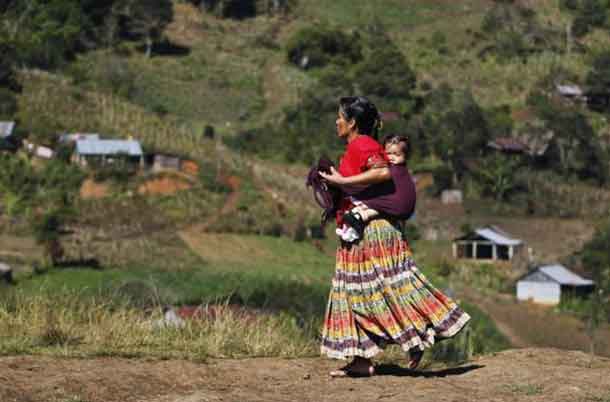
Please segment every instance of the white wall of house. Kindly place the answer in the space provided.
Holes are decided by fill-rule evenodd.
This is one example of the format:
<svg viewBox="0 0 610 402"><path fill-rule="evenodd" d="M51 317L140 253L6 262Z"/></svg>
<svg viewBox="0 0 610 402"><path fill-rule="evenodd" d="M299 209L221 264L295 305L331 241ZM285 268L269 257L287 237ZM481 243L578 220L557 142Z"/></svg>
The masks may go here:
<svg viewBox="0 0 610 402"><path fill-rule="evenodd" d="M560 302L561 289L559 283L549 282L519 281L517 284L517 299L526 301L531 299L535 303L554 305Z"/></svg>

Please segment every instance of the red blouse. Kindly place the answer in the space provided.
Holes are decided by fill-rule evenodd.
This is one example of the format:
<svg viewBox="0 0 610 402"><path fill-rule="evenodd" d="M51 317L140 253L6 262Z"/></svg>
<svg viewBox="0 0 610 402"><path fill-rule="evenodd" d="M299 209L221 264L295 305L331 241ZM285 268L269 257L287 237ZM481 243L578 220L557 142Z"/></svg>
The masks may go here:
<svg viewBox="0 0 610 402"><path fill-rule="evenodd" d="M361 135L347 144L346 151L340 159L339 168L339 173L343 176L352 176L363 172L371 168L384 167L388 165L388 160L384 150L378 142L368 135ZM348 198L344 198L338 211L336 219L338 225L342 225L342 217L345 212L352 207L351 203Z"/></svg>

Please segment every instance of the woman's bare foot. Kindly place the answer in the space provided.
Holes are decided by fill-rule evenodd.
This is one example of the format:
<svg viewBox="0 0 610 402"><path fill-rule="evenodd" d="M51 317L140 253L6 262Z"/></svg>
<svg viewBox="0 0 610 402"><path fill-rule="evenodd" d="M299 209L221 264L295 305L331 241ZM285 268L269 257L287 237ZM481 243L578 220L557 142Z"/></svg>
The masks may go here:
<svg viewBox="0 0 610 402"><path fill-rule="evenodd" d="M407 367L411 370L415 370L413 369L417 368L423 357L424 352L419 349L415 349L410 351L409 352L410 359Z"/></svg>
<svg viewBox="0 0 610 402"><path fill-rule="evenodd" d="M329 373L331 377L366 377L373 376L375 372L374 366L369 358L367 359L359 357L355 357L353 361L340 369L334 370Z"/></svg>

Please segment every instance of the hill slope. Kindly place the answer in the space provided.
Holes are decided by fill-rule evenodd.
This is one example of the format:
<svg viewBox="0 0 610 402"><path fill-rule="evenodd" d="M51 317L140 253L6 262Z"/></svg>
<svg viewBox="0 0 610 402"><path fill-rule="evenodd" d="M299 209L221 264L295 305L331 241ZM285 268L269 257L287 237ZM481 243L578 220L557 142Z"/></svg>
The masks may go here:
<svg viewBox="0 0 610 402"><path fill-rule="evenodd" d="M550 349L519 349L482 357L455 368L437 367L424 369L411 373L395 365L378 365L378 377L362 379L330 379L326 373L339 364L333 361L320 359L303 359L293 360L271 359L221 360L203 364L181 361L149 361L118 359L66 360L37 357L10 357L0 359L0 399L5 402L39 402L48 401L69 402L126 402L131 401L156 402L251 401L371 401L375 400L394 401L416 400L421 401L543 401L595 401L604 402L610 400L610 359L592 358L583 353Z"/></svg>

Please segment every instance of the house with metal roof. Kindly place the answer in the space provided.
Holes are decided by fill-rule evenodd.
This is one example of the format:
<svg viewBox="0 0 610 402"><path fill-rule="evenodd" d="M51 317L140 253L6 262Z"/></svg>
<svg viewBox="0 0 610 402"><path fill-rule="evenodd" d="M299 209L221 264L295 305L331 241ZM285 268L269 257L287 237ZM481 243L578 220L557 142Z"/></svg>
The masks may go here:
<svg viewBox="0 0 610 402"><path fill-rule="evenodd" d="M73 143L79 140L98 140L101 138L99 134L95 133L67 133L60 135L59 140L60 143Z"/></svg>
<svg viewBox="0 0 610 402"><path fill-rule="evenodd" d="M557 264L539 266L525 275L517 280L516 287L517 299L525 301L530 300L536 303L554 305L558 304L563 298L570 297L580 297L585 296L593 291L595 285L593 281L588 279L583 278L565 267Z"/></svg>
<svg viewBox="0 0 610 402"><path fill-rule="evenodd" d="M489 260L493 261L498 260L512 260L512 258L523 251L524 245L522 240L516 238L495 226L487 226L478 228L467 234L459 238L453 240L453 257L457 258L481 260Z"/></svg>
<svg viewBox="0 0 610 402"><path fill-rule="evenodd" d="M13 152L17 150L19 146L19 141L14 138L14 134L15 122L0 121L0 151L8 151Z"/></svg>
<svg viewBox="0 0 610 402"><path fill-rule="evenodd" d="M134 140L115 140L86 139L82 140L76 140L75 145L75 151L72 158L73 162L77 163L85 167L94 167L112 164L126 166L135 166L142 167L144 162L142 149L140 143Z"/></svg>
<svg viewBox="0 0 610 402"><path fill-rule="evenodd" d="M0 138L4 138L5 139L10 137L13 133L15 126L15 122L10 122L0 121Z"/></svg>

